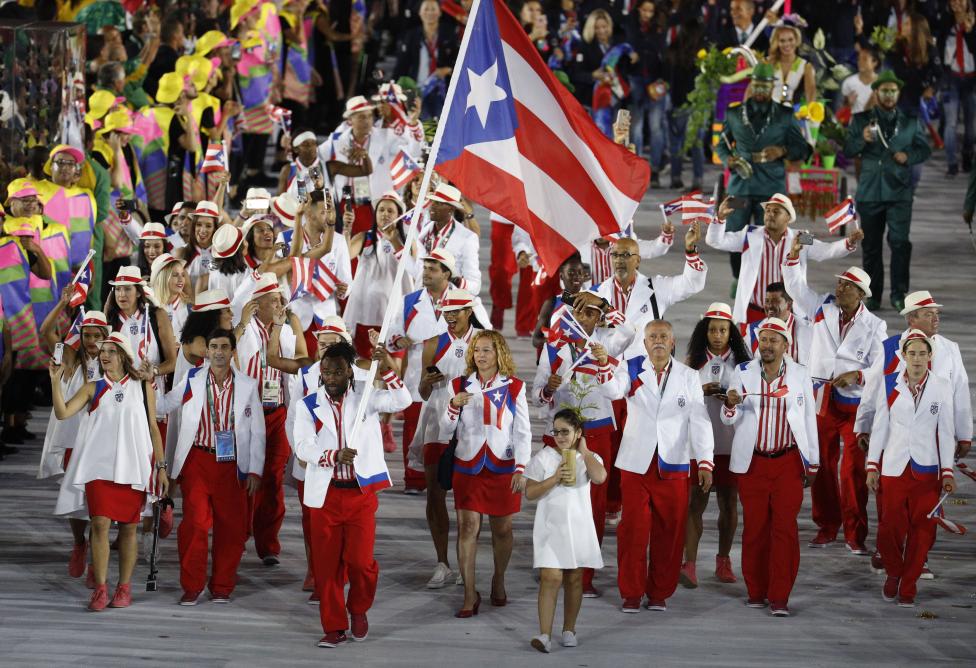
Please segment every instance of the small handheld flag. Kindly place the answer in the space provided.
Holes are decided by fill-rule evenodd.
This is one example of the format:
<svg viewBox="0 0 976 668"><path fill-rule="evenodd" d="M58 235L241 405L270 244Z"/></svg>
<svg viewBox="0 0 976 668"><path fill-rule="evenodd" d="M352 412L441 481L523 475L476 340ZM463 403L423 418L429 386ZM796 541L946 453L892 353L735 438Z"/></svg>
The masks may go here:
<svg viewBox="0 0 976 668"><path fill-rule="evenodd" d="M87 299L94 272L93 256L95 252L91 250L75 277L72 283L74 291L72 296L69 302L69 306L73 308L83 305Z"/></svg>
<svg viewBox="0 0 976 668"><path fill-rule="evenodd" d="M66 335L63 343L76 351L79 350L81 342L81 323L83 322L84 314L84 309L80 309Z"/></svg>
<svg viewBox="0 0 976 668"><path fill-rule="evenodd" d="M848 197L826 213L825 218L829 232L833 233L841 227L855 221L857 213L853 199Z"/></svg>
<svg viewBox="0 0 976 668"><path fill-rule="evenodd" d="M390 167L390 171L394 189L399 190L408 184L416 175L421 174L423 170L409 155L406 151L401 150L393 160Z"/></svg>
<svg viewBox="0 0 976 668"><path fill-rule="evenodd" d="M209 143L207 148L200 172L206 174L226 170L227 168L222 144L218 143Z"/></svg>

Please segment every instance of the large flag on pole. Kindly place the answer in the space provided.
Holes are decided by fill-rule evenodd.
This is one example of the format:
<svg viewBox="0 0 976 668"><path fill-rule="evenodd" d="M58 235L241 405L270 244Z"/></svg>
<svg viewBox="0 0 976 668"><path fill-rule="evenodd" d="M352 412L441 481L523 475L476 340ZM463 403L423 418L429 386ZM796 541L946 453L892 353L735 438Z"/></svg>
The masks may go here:
<svg viewBox="0 0 976 668"><path fill-rule="evenodd" d="M501 0L481 0L476 2L466 29L471 34L454 67L453 98L442 122L443 136L436 163L438 172L453 182L468 197L530 232L544 269L554 276L561 262L573 252L597 238L616 233L628 225L648 185L650 176L648 163L605 137L569 91L553 76L521 26Z"/></svg>

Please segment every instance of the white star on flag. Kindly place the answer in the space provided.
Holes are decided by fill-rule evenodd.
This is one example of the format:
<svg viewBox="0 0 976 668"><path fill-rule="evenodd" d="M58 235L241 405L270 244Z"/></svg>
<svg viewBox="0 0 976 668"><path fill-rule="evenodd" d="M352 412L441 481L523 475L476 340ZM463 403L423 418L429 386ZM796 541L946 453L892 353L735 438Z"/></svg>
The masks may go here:
<svg viewBox="0 0 976 668"><path fill-rule="evenodd" d="M468 73L470 88L467 98L465 110L475 107L477 114L484 129L487 125L487 118L490 106L494 102L505 100L508 96L505 90L497 85L497 59L486 71L479 75L469 68Z"/></svg>
<svg viewBox="0 0 976 668"><path fill-rule="evenodd" d="M493 395L493 401L498 402L500 401L501 397L501 396L500 392L496 391Z"/></svg>

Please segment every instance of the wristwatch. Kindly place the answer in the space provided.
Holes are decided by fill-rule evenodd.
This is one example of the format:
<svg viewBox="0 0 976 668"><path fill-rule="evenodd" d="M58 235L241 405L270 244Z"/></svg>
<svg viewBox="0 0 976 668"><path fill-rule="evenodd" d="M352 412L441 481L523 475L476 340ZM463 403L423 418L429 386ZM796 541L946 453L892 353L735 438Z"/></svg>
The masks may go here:
<svg viewBox="0 0 976 668"><path fill-rule="evenodd" d="M156 470L166 470L167 468L167 463L164 461L160 461L155 463L155 466Z"/></svg>

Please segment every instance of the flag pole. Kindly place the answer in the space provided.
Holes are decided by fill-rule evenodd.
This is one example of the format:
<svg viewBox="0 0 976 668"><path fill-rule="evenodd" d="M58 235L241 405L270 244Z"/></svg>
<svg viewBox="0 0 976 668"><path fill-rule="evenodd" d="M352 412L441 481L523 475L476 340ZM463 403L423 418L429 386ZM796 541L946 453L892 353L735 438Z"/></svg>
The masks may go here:
<svg viewBox="0 0 976 668"><path fill-rule="evenodd" d="M442 140L447 120L450 114L457 85L463 73L456 70L458 64L464 62L471 36L474 30L479 7L482 0L474 0L469 13L471 20L466 27L455 63L455 67L446 94L445 102L425 166L420 188L413 212L403 252L398 263L393 285L400 286L408 261L408 256L412 251L417 238L421 212L428 193L433 170ZM352 433L349 442L356 445L360 428L365 419L365 413L378 369L378 363L374 359L370 365L362 396L358 406ZM379 345L385 345L389 329L396 311L402 308L402 301L394 292L389 299L383 319L379 336Z"/></svg>

